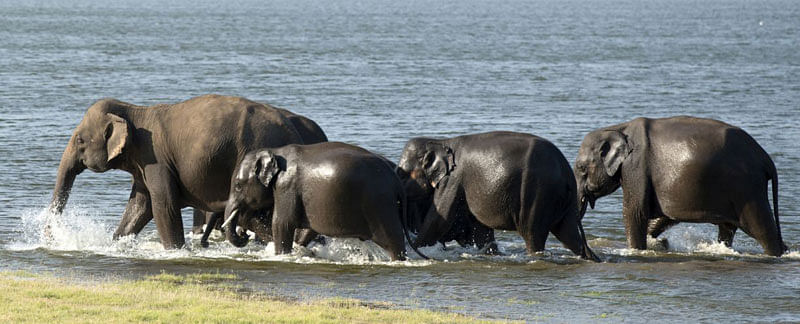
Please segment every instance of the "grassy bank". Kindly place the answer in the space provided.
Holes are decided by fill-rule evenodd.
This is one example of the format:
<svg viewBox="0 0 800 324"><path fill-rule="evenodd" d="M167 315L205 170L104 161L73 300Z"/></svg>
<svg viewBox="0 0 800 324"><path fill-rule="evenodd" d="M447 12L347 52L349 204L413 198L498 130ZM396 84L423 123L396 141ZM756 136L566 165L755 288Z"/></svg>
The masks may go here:
<svg viewBox="0 0 800 324"><path fill-rule="evenodd" d="M352 299L328 299L311 302L297 302L281 300L262 295L237 291L234 285L236 279L234 275L214 274L202 274L182 276L163 274L136 281L126 281L79 283L53 277L20 272L0 272L0 323L41 322L57 323L92 322L168 322L281 323L375 323L379 322L406 323L460 323L479 322L474 319L458 315L421 310L407 310L393 309L390 304L366 304Z"/></svg>

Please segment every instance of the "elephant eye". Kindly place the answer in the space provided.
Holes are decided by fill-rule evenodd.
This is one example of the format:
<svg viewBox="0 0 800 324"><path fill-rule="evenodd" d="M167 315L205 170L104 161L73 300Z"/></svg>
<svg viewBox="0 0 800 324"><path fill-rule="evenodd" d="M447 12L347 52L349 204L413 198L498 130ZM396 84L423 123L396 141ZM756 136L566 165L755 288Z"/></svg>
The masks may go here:
<svg viewBox="0 0 800 324"><path fill-rule="evenodd" d="M242 189L240 183L238 182L237 181L234 185L234 190L237 192L241 192Z"/></svg>
<svg viewBox="0 0 800 324"><path fill-rule="evenodd" d="M77 144L82 145L85 143L83 139L79 134L76 138L76 140Z"/></svg>

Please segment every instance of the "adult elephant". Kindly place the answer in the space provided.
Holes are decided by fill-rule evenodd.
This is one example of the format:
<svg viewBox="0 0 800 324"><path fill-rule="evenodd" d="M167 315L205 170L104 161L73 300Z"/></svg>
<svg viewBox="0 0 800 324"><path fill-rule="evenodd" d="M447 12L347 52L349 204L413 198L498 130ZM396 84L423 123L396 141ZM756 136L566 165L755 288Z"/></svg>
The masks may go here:
<svg viewBox="0 0 800 324"><path fill-rule="evenodd" d="M575 165L582 216L586 210L587 202L593 209L596 199L611 193L621 186L623 190L623 216L628 244L631 248L646 249L646 234L656 237L670 226L679 222L710 223L720 226L718 240L730 246L736 230L740 228L758 241L768 255L779 256L787 249L781 238L778 214L778 179L775 166L771 158L751 136L741 129L716 120L684 116L660 119L638 118L628 122L596 130L586 135L581 145ZM771 211L767 191L767 184L772 179L774 216Z"/></svg>
<svg viewBox="0 0 800 324"><path fill-rule="evenodd" d="M236 169L225 214L226 222L226 236L231 243L239 247L246 245L248 238L239 234L236 229L238 222L250 220L256 210L273 209L270 222L276 255L291 252L296 228L308 228L324 235L338 237L352 237L371 240L386 250L393 260L405 260L405 239L408 235L403 224L405 216L406 196L399 180L384 158L356 146L338 142L329 142L310 145L288 145L280 148L264 149L249 153Z"/></svg>
<svg viewBox="0 0 800 324"><path fill-rule="evenodd" d="M214 95L205 95L175 104L165 104L148 107L138 106L112 99L103 99L90 106L68 143L61 159L50 209L56 215L63 211L76 176L87 168L96 172L118 169L129 172L134 179L130 197L114 237L138 233L151 219L155 219L161 241L165 248L177 248L185 244L180 209L189 206L213 212L224 211L233 170L246 152L256 149L303 142L291 121L280 111L268 105L237 97Z"/></svg>
<svg viewBox="0 0 800 324"><path fill-rule="evenodd" d="M318 124L305 116L294 113L288 110L275 107L276 110L290 121L300 135L303 144L312 144L329 141L326 135ZM193 216L193 233L198 234L203 233L201 240L201 245L207 248L208 244L207 240L213 228L220 229L222 216L221 212L215 213L198 209L194 209ZM317 236L309 230L298 234L300 243L306 243ZM246 229L263 234L270 231L264 230L266 225L259 223L254 223ZM272 240L267 236L261 238L266 241ZM204 224L208 224L204 233L203 227ZM254 221L259 218L254 218Z"/></svg>
<svg viewBox="0 0 800 324"><path fill-rule="evenodd" d="M557 147L550 142L534 135L510 132L489 132L444 139L418 138L412 139L407 143L398 164L397 172L405 184L405 189L410 199L423 199L431 196L432 202L420 227L419 235L412 246L421 246L433 244L449 231L457 221L475 221L482 225L480 229L516 230L525 241L528 253L543 251L549 231L553 233L564 245L576 254L585 259L599 260L586 243L578 213L577 192L573 174L569 164Z"/></svg>

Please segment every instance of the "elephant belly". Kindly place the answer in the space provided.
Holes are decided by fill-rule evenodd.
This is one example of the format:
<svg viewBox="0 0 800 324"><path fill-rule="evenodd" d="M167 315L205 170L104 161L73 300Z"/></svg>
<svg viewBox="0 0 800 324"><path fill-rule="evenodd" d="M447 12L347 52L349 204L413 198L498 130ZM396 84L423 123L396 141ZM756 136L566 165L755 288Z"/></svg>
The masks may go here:
<svg viewBox="0 0 800 324"><path fill-rule="evenodd" d="M375 227L385 227L388 218L393 217L397 218L397 225L400 226L399 217L394 201L388 200L383 202L383 206L369 206L373 203L379 204L381 200L369 202L360 200L354 201L347 199L307 199L304 204L306 217L309 227L320 234L335 237L355 237L363 239L371 238Z"/></svg>
<svg viewBox="0 0 800 324"><path fill-rule="evenodd" d="M744 202L749 201L755 197L752 186L748 185L751 181L722 166L712 168L708 165L687 164L675 167L676 171L672 176L664 180L654 179L654 187L657 206L663 214L673 219L683 222L711 223L728 222L737 219L736 211Z"/></svg>
<svg viewBox="0 0 800 324"><path fill-rule="evenodd" d="M491 195L489 196L479 197L479 199L471 199L467 198L468 210L481 223L493 229L504 230L516 230L516 225L514 221L519 213L519 202L515 199L507 195Z"/></svg>
<svg viewBox="0 0 800 324"><path fill-rule="evenodd" d="M465 201L455 203L467 203L466 209L481 223L493 229L506 230L516 230L515 220L519 212L519 190L509 189L508 181L499 181L491 185L469 185L465 184Z"/></svg>
<svg viewBox="0 0 800 324"><path fill-rule="evenodd" d="M657 199L659 209L658 213L682 222L707 223L715 223L729 221L736 218L732 203L727 199L722 199L709 195L709 191L699 192L701 191L687 189L679 192L674 192L662 196Z"/></svg>

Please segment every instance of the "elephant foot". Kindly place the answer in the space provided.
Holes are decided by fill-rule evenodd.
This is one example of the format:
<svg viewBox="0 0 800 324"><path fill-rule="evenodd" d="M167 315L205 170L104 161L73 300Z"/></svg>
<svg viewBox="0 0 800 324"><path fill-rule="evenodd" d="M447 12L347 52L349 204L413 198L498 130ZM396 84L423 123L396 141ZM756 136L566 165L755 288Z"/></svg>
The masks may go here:
<svg viewBox="0 0 800 324"><path fill-rule="evenodd" d="M319 235L311 241L323 246L327 244L325 237Z"/></svg>
<svg viewBox="0 0 800 324"><path fill-rule="evenodd" d="M497 242L491 242L481 249L481 253L488 255L503 255L503 253L499 251L499 249L496 243Z"/></svg>
<svg viewBox="0 0 800 324"><path fill-rule="evenodd" d="M653 249L658 250L662 250L664 251L669 249L669 243L667 239L665 238L657 238L650 236L649 235L648 240Z"/></svg>

